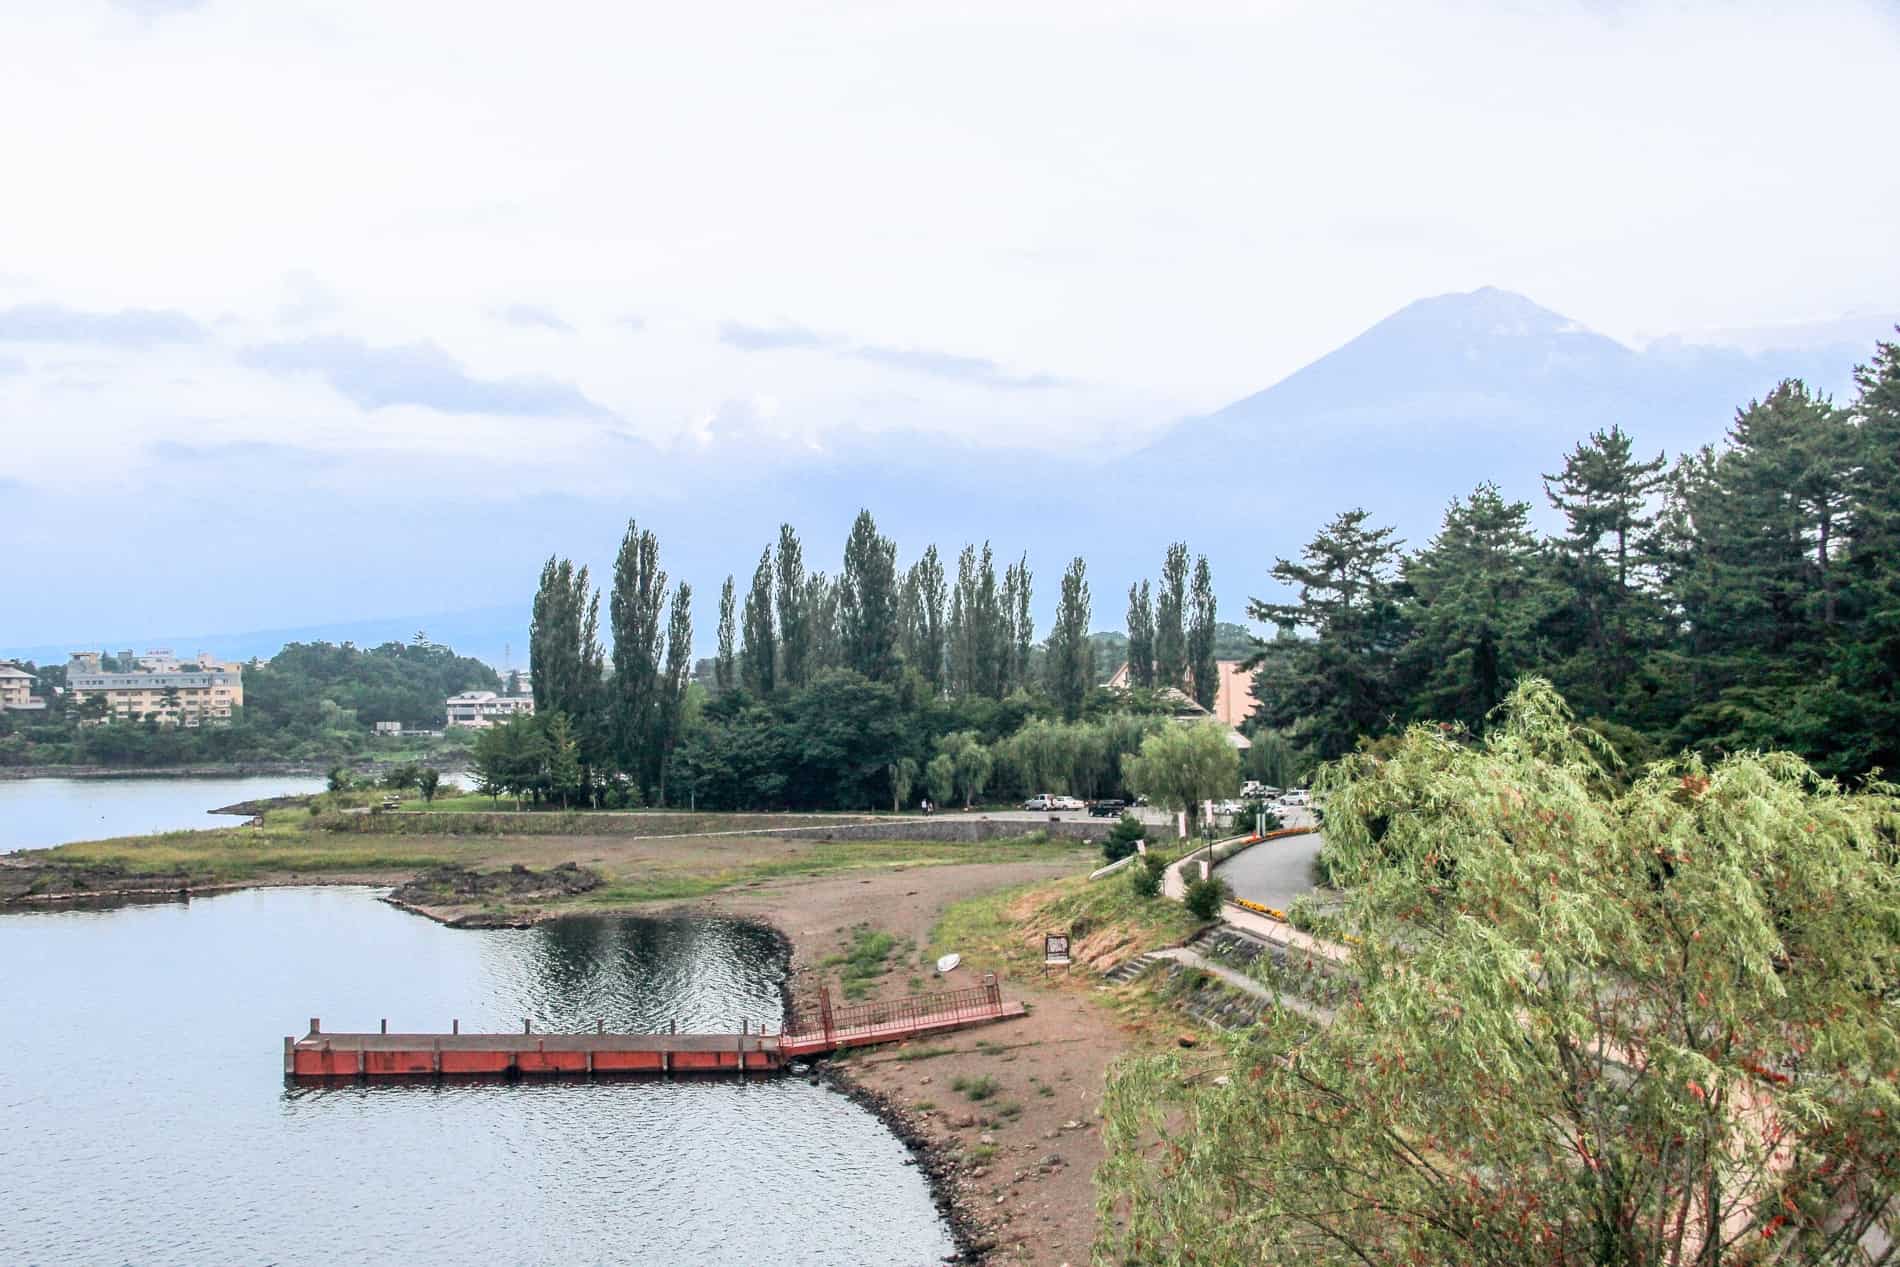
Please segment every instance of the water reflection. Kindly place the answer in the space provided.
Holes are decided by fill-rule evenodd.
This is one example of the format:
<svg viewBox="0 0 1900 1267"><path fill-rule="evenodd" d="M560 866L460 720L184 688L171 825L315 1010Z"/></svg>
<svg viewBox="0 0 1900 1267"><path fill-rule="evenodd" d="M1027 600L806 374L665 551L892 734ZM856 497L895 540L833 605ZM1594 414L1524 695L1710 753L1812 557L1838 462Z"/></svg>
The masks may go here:
<svg viewBox="0 0 1900 1267"><path fill-rule="evenodd" d="M766 928L720 920L568 920L530 930L451 931L389 908L361 891L307 889L232 894L176 906L0 916L0 1125L8 1144L0 1261L44 1263L459 1262L473 1255L504 1262L788 1263L934 1263L952 1244L902 1148L875 1120L840 1097L794 1079L290 1087L281 1081L281 1038L321 1015L327 1028L439 1029L458 1016L466 1028L560 1028L684 1026L718 1028L779 1015L784 949Z"/></svg>

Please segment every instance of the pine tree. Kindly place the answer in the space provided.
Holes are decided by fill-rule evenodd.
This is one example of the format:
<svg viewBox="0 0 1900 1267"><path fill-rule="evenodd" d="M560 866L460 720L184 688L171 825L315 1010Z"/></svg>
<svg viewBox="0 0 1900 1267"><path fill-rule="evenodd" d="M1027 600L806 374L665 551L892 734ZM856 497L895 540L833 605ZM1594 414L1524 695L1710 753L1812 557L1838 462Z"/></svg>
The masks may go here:
<svg viewBox="0 0 1900 1267"><path fill-rule="evenodd" d="M728 574L721 589L717 638L717 651L714 663L715 684L721 692L730 690L738 681L738 670L736 654L735 602L734 577Z"/></svg>
<svg viewBox="0 0 1900 1267"><path fill-rule="evenodd" d="M1403 574L1409 593L1408 622L1414 634L1405 654L1410 712L1415 718L1462 722L1475 733L1520 675L1537 668L1538 652L1535 630L1540 616L1539 549L1529 527L1527 502L1505 503L1495 484L1487 482L1447 509L1441 529L1424 551L1404 561Z"/></svg>
<svg viewBox="0 0 1900 1267"><path fill-rule="evenodd" d="M1188 665L1185 625L1188 575L1188 551L1185 543L1176 543L1169 546L1165 557L1160 585L1157 590L1154 647L1155 685L1159 687L1181 687L1186 680Z"/></svg>
<svg viewBox="0 0 1900 1267"><path fill-rule="evenodd" d="M1650 573L1657 559L1655 498L1665 479L1663 455L1643 461L1633 457L1634 441L1617 426L1592 435L1566 455L1561 472L1544 477L1546 498L1565 518L1567 530L1555 549L1557 576L1568 599L1550 615L1556 681L1576 701L1594 711L1627 713L1637 702L1618 708L1617 694L1633 676L1642 657L1664 637L1663 611L1650 587Z"/></svg>
<svg viewBox="0 0 1900 1267"><path fill-rule="evenodd" d="M768 547L762 554L743 608L740 659L740 681L753 693L762 698L771 695L776 683L776 642L772 597L772 550Z"/></svg>
<svg viewBox="0 0 1900 1267"><path fill-rule="evenodd" d="M1155 679L1154 649L1156 630L1156 618L1149 581L1143 580L1137 585L1130 585L1127 619L1129 685L1146 689L1153 687Z"/></svg>
<svg viewBox="0 0 1900 1267"><path fill-rule="evenodd" d="M793 689L808 681L811 638L810 622L805 612L805 573L800 542L791 524L781 524L776 557L776 602L778 619L779 681Z"/></svg>
<svg viewBox="0 0 1900 1267"><path fill-rule="evenodd" d="M1352 750L1360 737L1381 735L1397 722L1404 705L1396 670L1405 631L1393 577L1400 546L1390 527L1368 528L1368 512L1357 509L1336 516L1304 549L1301 562L1279 559L1271 572L1277 581L1300 588L1297 603L1249 602L1250 618L1279 625L1284 632L1305 627L1314 637L1264 642L1252 662L1270 662L1277 669L1255 715L1269 727L1288 730L1318 758L1331 759Z"/></svg>
<svg viewBox="0 0 1900 1267"><path fill-rule="evenodd" d="M659 549L655 533L641 531L630 519L616 559L609 606L614 672L609 685L613 754L616 765L646 789L648 774L653 765L652 750L656 720L656 685L663 648L662 613L666 597L667 577L659 565Z"/></svg>
<svg viewBox="0 0 1900 1267"><path fill-rule="evenodd" d="M1094 684L1093 644L1089 638L1090 600L1084 559L1076 556L1064 574L1055 622L1050 635L1046 666L1047 688L1066 720L1075 721L1080 717L1089 692Z"/></svg>
<svg viewBox="0 0 1900 1267"><path fill-rule="evenodd" d="M860 511L847 540L839 596L839 621L847 666L874 682L889 681L897 675L897 590L894 542L879 535L869 510Z"/></svg>
<svg viewBox="0 0 1900 1267"><path fill-rule="evenodd" d="M1185 642L1194 700L1203 708L1212 710L1218 693L1218 667L1215 655L1217 612L1209 565L1204 555L1197 557L1193 577Z"/></svg>

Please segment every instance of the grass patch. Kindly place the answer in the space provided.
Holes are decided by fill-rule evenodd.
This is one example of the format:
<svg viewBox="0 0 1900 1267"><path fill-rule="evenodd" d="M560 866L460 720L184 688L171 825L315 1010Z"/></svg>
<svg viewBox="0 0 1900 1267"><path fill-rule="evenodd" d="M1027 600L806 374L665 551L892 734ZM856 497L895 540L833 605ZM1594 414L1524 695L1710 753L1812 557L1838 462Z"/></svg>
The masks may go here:
<svg viewBox="0 0 1900 1267"><path fill-rule="evenodd" d="M892 934L860 924L852 930L852 943L844 954L830 957L823 961L823 966L839 968L840 982L847 998L860 998L869 991L874 981L892 970L891 957L901 946L907 953L911 947L908 942L901 943Z"/></svg>
<svg viewBox="0 0 1900 1267"><path fill-rule="evenodd" d="M953 1053L957 1049L947 1046L924 1046L901 1050L890 1058L894 1061L905 1063L926 1060Z"/></svg>
<svg viewBox="0 0 1900 1267"><path fill-rule="evenodd" d="M1024 1105L1014 1101L1010 1101L997 1106L994 1111L996 1117L1006 1121L1014 1120L1022 1114Z"/></svg>
<svg viewBox="0 0 1900 1267"><path fill-rule="evenodd" d="M993 1098L1000 1089L1000 1085L995 1077L988 1075L971 1076L959 1075L951 1081L952 1090L960 1092L973 1102L982 1102Z"/></svg>

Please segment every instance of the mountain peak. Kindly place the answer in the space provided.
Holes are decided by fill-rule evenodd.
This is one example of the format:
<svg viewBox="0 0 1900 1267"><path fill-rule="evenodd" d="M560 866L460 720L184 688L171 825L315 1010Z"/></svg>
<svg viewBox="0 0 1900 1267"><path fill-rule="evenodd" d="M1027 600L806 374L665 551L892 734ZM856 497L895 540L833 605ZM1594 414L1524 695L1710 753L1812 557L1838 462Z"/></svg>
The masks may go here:
<svg viewBox="0 0 1900 1267"><path fill-rule="evenodd" d="M1515 292L1487 286L1467 292L1453 292L1416 300L1375 326L1427 326L1464 335L1491 337L1548 337L1553 335L1590 333L1586 327Z"/></svg>

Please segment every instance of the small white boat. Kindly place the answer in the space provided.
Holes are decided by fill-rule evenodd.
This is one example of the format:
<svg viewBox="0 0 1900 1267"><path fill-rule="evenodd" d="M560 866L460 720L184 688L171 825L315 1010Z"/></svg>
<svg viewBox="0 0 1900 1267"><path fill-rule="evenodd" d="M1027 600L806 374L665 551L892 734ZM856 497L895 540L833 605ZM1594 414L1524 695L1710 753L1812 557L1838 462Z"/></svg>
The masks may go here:
<svg viewBox="0 0 1900 1267"><path fill-rule="evenodd" d="M940 958L936 964L938 974L947 974L956 968L960 963L961 959L960 954L950 953Z"/></svg>

